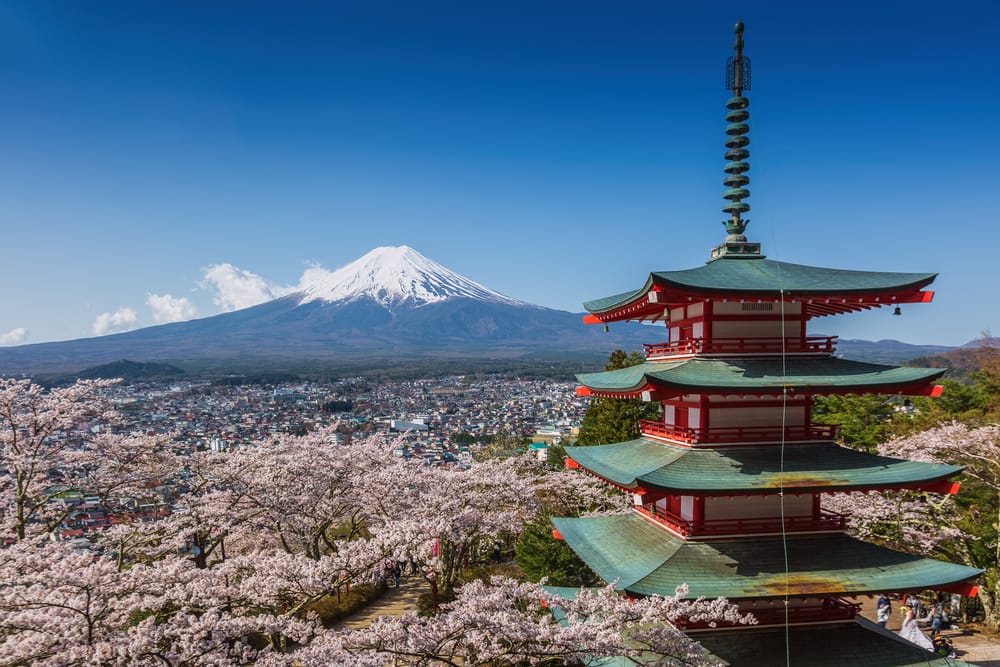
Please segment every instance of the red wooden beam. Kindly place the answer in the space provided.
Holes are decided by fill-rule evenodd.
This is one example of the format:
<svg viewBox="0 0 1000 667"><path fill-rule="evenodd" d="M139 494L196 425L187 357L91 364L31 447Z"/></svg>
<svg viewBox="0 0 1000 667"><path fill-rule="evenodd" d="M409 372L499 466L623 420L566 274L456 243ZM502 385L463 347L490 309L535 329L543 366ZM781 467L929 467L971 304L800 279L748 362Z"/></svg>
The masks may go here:
<svg viewBox="0 0 1000 667"><path fill-rule="evenodd" d="M568 456L564 461L565 463L565 467L569 469L577 469L581 468L580 464Z"/></svg>
<svg viewBox="0 0 1000 667"><path fill-rule="evenodd" d="M592 396L593 394L590 389L584 386L580 386L576 388L575 393L576 396L587 397Z"/></svg>
<svg viewBox="0 0 1000 667"><path fill-rule="evenodd" d="M938 493L948 495L956 495L959 491L961 483L947 480L939 480L941 481L932 482L916 487L920 490L934 493Z"/></svg>
<svg viewBox="0 0 1000 667"><path fill-rule="evenodd" d="M965 582L961 582L953 584L933 587L936 590L959 594L968 597L974 597L977 595L979 586L977 585Z"/></svg>
<svg viewBox="0 0 1000 667"><path fill-rule="evenodd" d="M557 529L553 529L552 532L553 538L557 540L563 541L564 538L562 536Z"/></svg>

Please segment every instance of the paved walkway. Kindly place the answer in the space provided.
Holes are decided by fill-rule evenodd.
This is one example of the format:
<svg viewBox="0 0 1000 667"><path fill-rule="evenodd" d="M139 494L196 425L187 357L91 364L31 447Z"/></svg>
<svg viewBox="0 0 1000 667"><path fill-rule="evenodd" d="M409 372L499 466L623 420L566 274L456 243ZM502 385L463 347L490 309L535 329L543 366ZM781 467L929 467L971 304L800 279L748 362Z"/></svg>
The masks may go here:
<svg viewBox="0 0 1000 667"><path fill-rule="evenodd" d="M399 588L389 587L378 599L335 624L335 628L351 629L368 627L375 619L384 616L398 616L406 612L417 611L419 596L429 589L429 585L420 574L405 576L402 580Z"/></svg>
<svg viewBox="0 0 1000 667"><path fill-rule="evenodd" d="M956 651L956 657L964 662L984 667L1000 667L1000 640L964 629L959 625L940 633L951 641ZM899 600L893 600L893 613L887 625L887 629L898 632L902 617L899 611ZM871 620L875 621L875 599L862 598L856 601L862 604L862 615Z"/></svg>

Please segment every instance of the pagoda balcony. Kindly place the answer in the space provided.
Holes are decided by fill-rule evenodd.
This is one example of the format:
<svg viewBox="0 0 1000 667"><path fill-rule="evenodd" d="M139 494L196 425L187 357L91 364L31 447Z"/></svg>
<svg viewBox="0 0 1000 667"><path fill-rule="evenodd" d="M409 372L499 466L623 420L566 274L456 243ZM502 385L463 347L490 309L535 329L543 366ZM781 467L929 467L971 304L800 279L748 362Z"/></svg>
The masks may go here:
<svg viewBox="0 0 1000 667"><path fill-rule="evenodd" d="M644 344L646 359L650 361L665 359L678 356L688 356L700 354L709 355L748 355L771 354L830 354L834 352L837 336L807 336L803 338L689 338L670 343Z"/></svg>
<svg viewBox="0 0 1000 667"><path fill-rule="evenodd" d="M642 436L668 440L685 444L729 444L787 442L828 442L836 439L838 432L838 426L821 424L782 426L746 426L709 428L705 429L676 426L653 420L639 420Z"/></svg>
<svg viewBox="0 0 1000 667"><path fill-rule="evenodd" d="M835 621L849 621L854 619L861 613L862 605L839 598L824 598L822 603L805 606L784 605L774 606L763 603L744 604L740 606L741 612L749 612L756 618L758 626L791 625ZM695 622L682 620L676 625L685 631L735 626L739 624L727 624L707 621Z"/></svg>
<svg viewBox="0 0 1000 667"><path fill-rule="evenodd" d="M847 526L847 516L836 512L821 511L816 515L785 517L784 523L780 518L772 517L717 519L690 521L653 505L654 506L634 506L635 510L643 515L683 536L702 539L743 535L761 535L786 533L844 531Z"/></svg>

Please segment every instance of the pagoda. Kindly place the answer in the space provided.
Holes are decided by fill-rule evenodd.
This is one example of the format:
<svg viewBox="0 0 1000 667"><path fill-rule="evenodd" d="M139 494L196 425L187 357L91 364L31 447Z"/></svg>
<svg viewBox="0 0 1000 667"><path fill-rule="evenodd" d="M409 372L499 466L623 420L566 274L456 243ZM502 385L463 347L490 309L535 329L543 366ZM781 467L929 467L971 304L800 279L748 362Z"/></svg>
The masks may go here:
<svg viewBox="0 0 1000 667"><path fill-rule="evenodd" d="M931 301L934 274L855 271L799 265L766 258L759 243L747 241L749 112L750 62L743 54L743 23L736 23L734 53L727 63L725 186L726 237L704 265L692 269L651 272L639 289L586 303L588 324L634 321L666 323L667 341L645 346L645 363L621 369L578 375L580 395L651 401L662 404L662 419L642 421L638 440L567 449L567 465L588 472L630 496L631 511L623 515L553 519L555 537L564 540L599 576L629 596L673 595L678 585L687 583L690 598L726 597L757 618L757 626L717 627L686 625L685 631L718 657L732 665L939 665L934 656L861 618L855 598L886 592L936 590L973 596L976 587L970 582L983 571L904 553L861 541L847 534L847 517L823 508L823 495L900 488L953 495L960 467L887 458L836 445L837 427L812 422L813 397L840 394L940 395L935 381L945 371L861 363L836 356L836 337L808 335L807 326L814 318Z"/></svg>

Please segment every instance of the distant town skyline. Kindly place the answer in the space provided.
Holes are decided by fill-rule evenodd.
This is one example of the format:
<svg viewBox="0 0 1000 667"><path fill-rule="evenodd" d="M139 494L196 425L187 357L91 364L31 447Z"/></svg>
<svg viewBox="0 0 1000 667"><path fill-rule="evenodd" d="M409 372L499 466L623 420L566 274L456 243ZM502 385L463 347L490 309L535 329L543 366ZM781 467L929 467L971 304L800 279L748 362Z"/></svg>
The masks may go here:
<svg viewBox="0 0 1000 667"><path fill-rule="evenodd" d="M515 299L562 310L581 311L583 301L639 288L649 271L695 268L723 238L724 69L737 17L746 23L746 54L751 60L749 236L772 258L795 263L869 270L938 272L933 304L904 306L901 318L888 309L814 321L810 331L873 340L892 338L916 344L958 345L1000 328L1000 304L987 293L1000 275L987 246L995 232L993 160L1000 146L992 125L1000 99L994 80L1000 7L988 2L774 3L587 2L159 3L16 0L0 6L0 49L10 66L0 72L6 102L0 108L0 184L4 205L0 346L80 338L225 312L285 294L313 268L337 269L376 247L407 245L463 276Z"/></svg>

